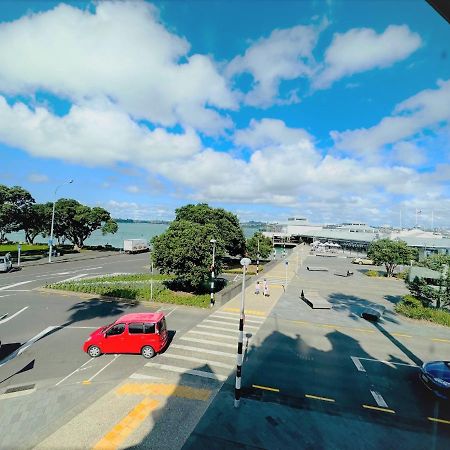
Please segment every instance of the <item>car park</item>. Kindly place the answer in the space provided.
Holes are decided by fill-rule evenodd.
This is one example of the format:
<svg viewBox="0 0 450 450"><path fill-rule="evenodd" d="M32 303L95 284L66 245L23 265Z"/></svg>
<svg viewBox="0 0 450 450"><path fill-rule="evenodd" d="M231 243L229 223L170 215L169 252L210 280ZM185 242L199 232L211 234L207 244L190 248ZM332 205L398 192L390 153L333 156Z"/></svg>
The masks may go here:
<svg viewBox="0 0 450 450"><path fill-rule="evenodd" d="M164 313L135 313L124 315L111 324L99 328L92 333L85 342L82 349L92 357L97 357L102 354L111 353L119 353L140 354L146 358L151 358L157 353L164 349L168 340L168 333Z"/></svg>
<svg viewBox="0 0 450 450"><path fill-rule="evenodd" d="M354 264L365 265L373 265L374 263L371 259L365 258L356 258L352 260L353 265Z"/></svg>
<svg viewBox="0 0 450 450"><path fill-rule="evenodd" d="M429 389L437 396L444 399L450 399L450 361L432 361L423 364L420 373L420 378L424 385Z"/></svg>

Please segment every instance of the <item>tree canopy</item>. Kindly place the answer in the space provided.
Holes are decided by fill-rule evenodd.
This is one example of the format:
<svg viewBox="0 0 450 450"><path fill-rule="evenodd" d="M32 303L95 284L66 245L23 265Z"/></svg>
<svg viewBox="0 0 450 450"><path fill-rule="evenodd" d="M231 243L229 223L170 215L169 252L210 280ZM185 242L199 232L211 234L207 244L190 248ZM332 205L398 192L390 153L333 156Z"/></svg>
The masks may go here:
<svg viewBox="0 0 450 450"><path fill-rule="evenodd" d="M175 220L169 227L164 234L154 237L152 241L153 245L153 251L152 256L154 264L160 269L162 273L174 274L181 288L190 291L200 291L210 275L212 263L212 245L209 240L216 237L216 227L211 224L200 224L184 220ZM225 253L224 243L221 239L217 239L215 251L215 273L221 273L221 260Z"/></svg>
<svg viewBox="0 0 450 450"><path fill-rule="evenodd" d="M211 225L215 227L214 238L222 241L228 254L232 256L240 255L244 255L246 247L246 243L244 235L238 219L236 215L221 208L212 208L207 204L203 203L194 205L192 204L186 205L180 208L176 209L176 221L187 221L202 225Z"/></svg>
<svg viewBox="0 0 450 450"><path fill-rule="evenodd" d="M24 213L21 227L25 232L26 242L32 244L35 238L40 234L44 236L50 235L52 211L52 203L49 202L44 204L32 204Z"/></svg>
<svg viewBox="0 0 450 450"><path fill-rule="evenodd" d="M259 231L255 232L253 236L247 240L246 249L247 247L247 256L253 260L256 260L258 256L258 241L259 243L259 258L268 258L272 251L272 241L270 238L266 237Z"/></svg>
<svg viewBox="0 0 450 450"><path fill-rule="evenodd" d="M101 229L103 234L116 232L118 228L117 223L113 221L108 211L100 207L91 207L80 204L77 200L64 198L56 201L55 210L54 235L63 238L67 238L75 245L81 248L84 244L84 242L96 229Z"/></svg>
<svg viewBox="0 0 450 450"><path fill-rule="evenodd" d="M407 246L407 244L403 241L395 241L388 239L381 239L372 242L369 246L367 254L369 258L373 260L376 265L385 265L386 269L387 277L392 277L395 269L399 264L409 264L411 260L416 259L416 250Z"/></svg>
<svg viewBox="0 0 450 450"><path fill-rule="evenodd" d="M22 225L25 215L35 201L29 192L18 186L8 187L4 185L0 185L0 243L6 239L6 234L12 232L22 229Z"/></svg>

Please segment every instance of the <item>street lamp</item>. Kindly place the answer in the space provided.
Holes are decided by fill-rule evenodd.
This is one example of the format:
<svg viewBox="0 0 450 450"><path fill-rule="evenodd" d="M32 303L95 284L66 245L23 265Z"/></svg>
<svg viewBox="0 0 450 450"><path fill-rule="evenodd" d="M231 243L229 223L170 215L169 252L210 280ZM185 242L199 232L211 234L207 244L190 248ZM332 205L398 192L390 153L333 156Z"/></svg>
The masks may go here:
<svg viewBox="0 0 450 450"><path fill-rule="evenodd" d="M214 239L211 239L210 242L213 246L212 260L211 273L211 284L210 303L210 307L214 307L214 291L215 271L215 252L216 242L218 242Z"/></svg>
<svg viewBox="0 0 450 450"><path fill-rule="evenodd" d="M54 197L52 213L51 230L51 234L49 244L49 258L48 262L51 263L52 261L53 241L54 221L55 211L56 195L59 188L66 184L72 184L74 180L72 179L67 181L56 187L55 191L54 192Z"/></svg>
<svg viewBox="0 0 450 450"><path fill-rule="evenodd" d="M247 269L251 262L250 258L242 258L240 262L243 268L242 290L241 293L241 306L239 326L239 332L237 352L237 368L236 372L235 393L234 407L237 408L239 407L241 391L241 383L242 365L243 359L242 355L243 341L243 332L245 316L244 312L245 308L245 281L246 273Z"/></svg>
<svg viewBox="0 0 450 450"><path fill-rule="evenodd" d="M256 265L257 263L256 268L256 275L258 278L259 268L259 258L260 254L259 256L260 249L259 244L259 240L258 238L257 245L257 258Z"/></svg>

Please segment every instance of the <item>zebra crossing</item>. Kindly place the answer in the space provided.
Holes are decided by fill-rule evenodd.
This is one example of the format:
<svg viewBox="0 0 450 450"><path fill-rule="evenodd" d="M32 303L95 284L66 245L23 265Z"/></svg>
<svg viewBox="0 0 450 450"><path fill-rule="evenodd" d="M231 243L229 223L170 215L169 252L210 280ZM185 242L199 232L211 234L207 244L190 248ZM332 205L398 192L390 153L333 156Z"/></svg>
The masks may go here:
<svg viewBox="0 0 450 450"><path fill-rule="evenodd" d="M227 312L222 309L210 315L182 336L176 336L164 353L160 354L151 360L137 373L132 375L133 378L152 376L161 378L180 377L198 377L223 383L235 369L239 326L239 312ZM246 314L244 330L247 347L253 337L267 318L264 316Z"/></svg>

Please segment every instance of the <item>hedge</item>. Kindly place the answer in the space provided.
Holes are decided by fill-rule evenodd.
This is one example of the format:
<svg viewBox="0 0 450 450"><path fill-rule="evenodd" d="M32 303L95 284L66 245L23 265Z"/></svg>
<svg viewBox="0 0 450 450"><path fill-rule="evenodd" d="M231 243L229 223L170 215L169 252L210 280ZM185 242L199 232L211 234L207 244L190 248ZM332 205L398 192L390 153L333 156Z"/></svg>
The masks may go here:
<svg viewBox="0 0 450 450"><path fill-rule="evenodd" d="M402 300L395 306L395 310L399 313L407 317L415 319L424 320L446 326L450 326L450 311L445 309L437 309L423 306L420 300L410 295L405 295Z"/></svg>

